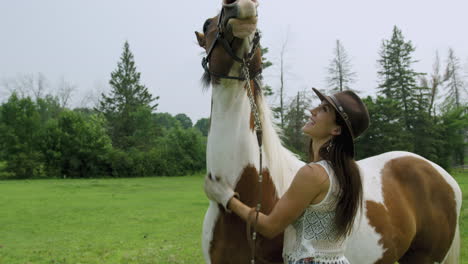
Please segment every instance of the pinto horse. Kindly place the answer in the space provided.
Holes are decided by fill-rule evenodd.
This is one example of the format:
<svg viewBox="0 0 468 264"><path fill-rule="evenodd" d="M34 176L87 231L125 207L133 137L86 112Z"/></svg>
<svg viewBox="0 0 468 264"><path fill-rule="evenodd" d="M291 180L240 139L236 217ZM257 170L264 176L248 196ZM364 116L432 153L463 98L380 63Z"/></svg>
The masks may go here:
<svg viewBox="0 0 468 264"><path fill-rule="evenodd" d="M207 145L207 175L221 177L239 193L241 201L252 207L256 205L257 197L260 151L262 151L263 175L261 204L263 213L268 214L279 198L285 193L298 169L305 164L283 147L272 120L271 111L262 94L258 77L261 70L261 56L256 29L257 10L258 2L254 0L223 0L223 10L216 16L207 20L203 27L203 33L196 32L198 44L208 52L202 63L205 70L204 81L212 85L211 119ZM390 152L358 161L363 183L363 203L353 228L345 255L354 264L377 263L381 264L400 263L458 263L460 245L458 220L461 208L461 190L455 180L441 167L415 154L407 152ZM211 200L203 222L202 245L206 263L219 264L233 264L250 263L251 253L247 238L246 224L234 214L230 214ZM258 236L255 255L260 259L275 263L282 262L283 234L271 240ZM259 149L255 132L255 115L248 97L248 88L253 93L263 131L263 147Z"/></svg>

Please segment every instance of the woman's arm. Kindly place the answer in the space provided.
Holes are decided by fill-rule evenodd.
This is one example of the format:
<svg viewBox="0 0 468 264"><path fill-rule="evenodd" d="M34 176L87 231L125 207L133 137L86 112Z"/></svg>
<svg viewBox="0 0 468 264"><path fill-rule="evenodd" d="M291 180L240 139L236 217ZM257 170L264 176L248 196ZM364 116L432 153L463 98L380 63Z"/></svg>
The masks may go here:
<svg viewBox="0 0 468 264"><path fill-rule="evenodd" d="M324 197L328 191L329 185L328 175L322 167L318 165L312 165L311 167L307 166L302 167L298 172L286 193L281 198L276 204L269 215L260 213L257 225L257 231L269 239L273 238L285 230L286 227L299 217L310 204L320 202L316 200ZM245 221L249 221L249 213L253 210L238 199L234 197L228 201L228 208L238 215Z"/></svg>

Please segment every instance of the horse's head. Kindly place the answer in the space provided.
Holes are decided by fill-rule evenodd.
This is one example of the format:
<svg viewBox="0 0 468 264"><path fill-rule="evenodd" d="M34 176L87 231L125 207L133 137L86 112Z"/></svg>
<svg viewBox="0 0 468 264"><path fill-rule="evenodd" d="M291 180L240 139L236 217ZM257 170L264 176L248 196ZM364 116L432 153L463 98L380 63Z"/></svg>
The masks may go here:
<svg viewBox="0 0 468 264"><path fill-rule="evenodd" d="M258 0L223 0L223 6L221 11L217 16L207 19L203 26L203 33L195 32L199 45L204 48L207 54L202 63L205 73L202 79L205 85L208 85L212 79L217 80L224 78L242 80L246 79L239 66L232 72L234 64L241 66L244 62L248 66L251 78L257 75L261 72L261 58L260 49L258 44L260 36L257 30L257 12Z"/></svg>

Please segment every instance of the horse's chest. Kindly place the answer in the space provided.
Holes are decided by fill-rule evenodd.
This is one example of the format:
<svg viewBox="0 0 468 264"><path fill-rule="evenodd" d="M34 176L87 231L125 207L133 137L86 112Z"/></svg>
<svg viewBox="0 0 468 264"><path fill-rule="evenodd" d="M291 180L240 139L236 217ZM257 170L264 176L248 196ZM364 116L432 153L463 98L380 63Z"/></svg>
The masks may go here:
<svg viewBox="0 0 468 264"><path fill-rule="evenodd" d="M236 128L227 126L225 127L221 127L210 131L207 144L207 167L208 171L217 176L223 177L232 183L234 183L238 178L245 167L254 165L258 163L258 146L252 133L238 133Z"/></svg>

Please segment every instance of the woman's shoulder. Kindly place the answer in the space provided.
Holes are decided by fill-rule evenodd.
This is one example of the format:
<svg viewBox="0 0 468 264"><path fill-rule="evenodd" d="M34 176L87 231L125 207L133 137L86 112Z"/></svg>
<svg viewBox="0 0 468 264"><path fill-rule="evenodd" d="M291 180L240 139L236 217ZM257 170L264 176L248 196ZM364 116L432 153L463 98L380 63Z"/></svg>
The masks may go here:
<svg viewBox="0 0 468 264"><path fill-rule="evenodd" d="M320 164L318 164L322 162L313 162L305 165L298 171L297 176L297 177L302 179L309 184L316 186L319 186L328 181L329 181L329 178L328 173L324 166Z"/></svg>

